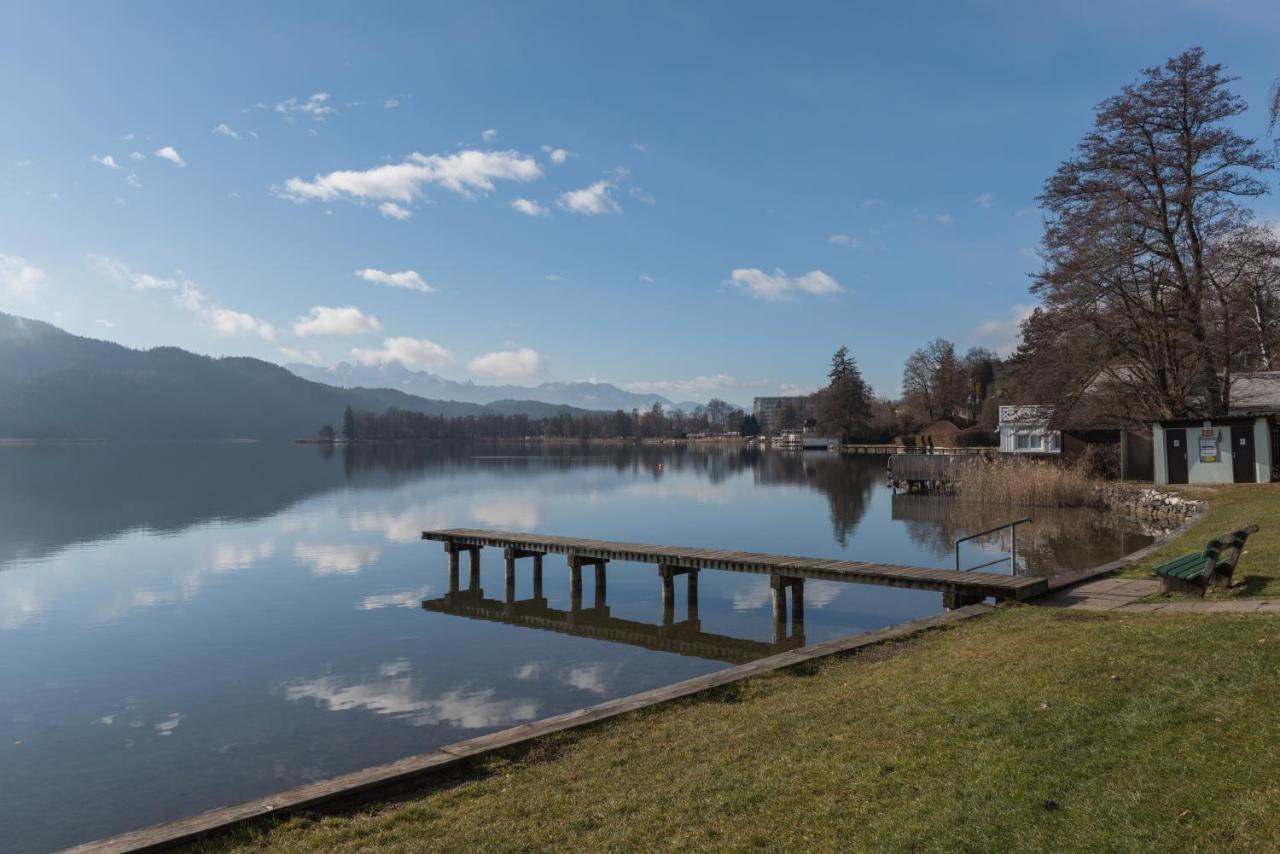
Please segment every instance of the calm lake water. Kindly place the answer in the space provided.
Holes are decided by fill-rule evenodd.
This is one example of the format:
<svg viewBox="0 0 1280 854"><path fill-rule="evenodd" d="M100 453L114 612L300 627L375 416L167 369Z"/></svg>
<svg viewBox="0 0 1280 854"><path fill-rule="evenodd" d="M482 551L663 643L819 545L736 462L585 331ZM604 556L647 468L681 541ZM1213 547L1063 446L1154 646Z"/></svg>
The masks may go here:
<svg viewBox="0 0 1280 854"><path fill-rule="evenodd" d="M1021 515L1037 517L1019 533L1021 571L1045 574L1103 563L1151 540L1091 511L1030 512L893 493L884 485L884 459L663 446L542 448L466 445L424 448L166 444L6 446L0 454L0 852L41 851L101 837L421 752L464 738L710 672L782 647L888 625L941 610L940 594L833 582L805 583L803 636L775 637L767 578L707 570L699 575L697 627L686 624L685 585L677 579L676 626L662 634L661 589L654 566L617 563L608 566L607 611L568 624L569 574L562 557L546 557L542 603L525 603L517 615L539 617L540 629L503 619L504 577L500 551L483 551L480 584L463 615L448 600L447 562L439 544L420 540L422 529L467 526L950 568L954 538ZM1001 542L965 547L966 566L1001 555ZM517 600L533 595L528 560L517 569ZM586 571L583 602L593 606L592 574Z"/></svg>

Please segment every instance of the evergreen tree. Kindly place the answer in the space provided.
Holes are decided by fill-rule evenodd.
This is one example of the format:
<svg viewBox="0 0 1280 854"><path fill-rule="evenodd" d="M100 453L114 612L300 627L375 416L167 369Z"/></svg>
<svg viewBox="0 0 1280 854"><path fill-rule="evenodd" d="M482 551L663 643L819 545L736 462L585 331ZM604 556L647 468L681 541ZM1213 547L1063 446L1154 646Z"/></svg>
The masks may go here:
<svg viewBox="0 0 1280 854"><path fill-rule="evenodd" d="M849 355L848 349L842 345L833 355L829 377L829 386L814 395L814 405L816 420L822 432L831 434L845 441L858 437L865 432L871 419L873 398L871 389L864 381L853 357Z"/></svg>
<svg viewBox="0 0 1280 854"><path fill-rule="evenodd" d="M352 407L348 404L345 409L343 417L343 435L348 440L353 440L357 438L356 417Z"/></svg>

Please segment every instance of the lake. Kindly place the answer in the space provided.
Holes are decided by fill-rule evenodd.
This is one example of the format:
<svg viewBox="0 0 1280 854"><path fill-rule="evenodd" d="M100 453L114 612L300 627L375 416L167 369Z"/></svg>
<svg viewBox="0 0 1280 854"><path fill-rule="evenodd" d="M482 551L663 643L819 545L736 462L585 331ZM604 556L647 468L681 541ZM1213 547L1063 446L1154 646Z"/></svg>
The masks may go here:
<svg viewBox="0 0 1280 854"><path fill-rule="evenodd" d="M1026 514L1036 519L1019 530L1019 571L1043 574L1105 562L1151 542L1137 528L1091 511L1026 511L893 493L886 487L884 458L677 446L321 446L175 443L0 445L0 846L0 851L42 851L136 828L432 749L437 746L710 672L798 643L819 641L938 612L938 593L820 581L805 583L803 633L773 626L767 577L703 570L698 581L697 625L686 623L685 583L678 578L674 625L666 631L656 567L615 562L608 567L608 615L569 621L569 573L563 558L546 556L541 601L532 605L538 628L505 616L502 553L487 548L467 610L450 605L446 554L419 537L424 528L472 527L951 568L955 538ZM1003 544L994 539L964 547L965 566L1001 556ZM516 598L532 597L529 561L519 562ZM584 602L594 604L591 571L587 571Z"/></svg>

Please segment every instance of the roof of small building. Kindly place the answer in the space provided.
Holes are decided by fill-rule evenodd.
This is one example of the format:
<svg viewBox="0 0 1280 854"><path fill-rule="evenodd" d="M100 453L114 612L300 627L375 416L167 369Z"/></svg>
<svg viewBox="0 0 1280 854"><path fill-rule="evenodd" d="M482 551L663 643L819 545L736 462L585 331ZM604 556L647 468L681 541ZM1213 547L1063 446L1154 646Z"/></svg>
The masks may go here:
<svg viewBox="0 0 1280 854"><path fill-rule="evenodd" d="M1001 405L999 409L999 425L1004 426L1047 426L1054 414L1054 407L1041 405Z"/></svg>
<svg viewBox="0 0 1280 854"><path fill-rule="evenodd" d="M1280 371L1264 372L1240 373L1232 375L1230 393L1230 414L1253 412L1280 412Z"/></svg>

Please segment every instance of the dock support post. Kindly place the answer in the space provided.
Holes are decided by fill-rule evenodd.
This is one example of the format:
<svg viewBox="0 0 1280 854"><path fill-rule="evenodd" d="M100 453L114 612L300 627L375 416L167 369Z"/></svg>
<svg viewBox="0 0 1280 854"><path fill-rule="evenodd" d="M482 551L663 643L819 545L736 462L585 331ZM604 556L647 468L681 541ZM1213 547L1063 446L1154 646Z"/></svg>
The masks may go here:
<svg viewBox="0 0 1280 854"><path fill-rule="evenodd" d="M943 608L949 611L970 605L982 603L986 597L976 594L956 591L942 593Z"/></svg>
<svg viewBox="0 0 1280 854"><path fill-rule="evenodd" d="M790 593L791 597L791 636L803 636L804 612L804 578L796 578L792 580Z"/></svg>
<svg viewBox="0 0 1280 854"><path fill-rule="evenodd" d="M542 555L538 554L534 556L533 573L533 595L535 599L543 599L543 578Z"/></svg>
<svg viewBox="0 0 1280 854"><path fill-rule="evenodd" d="M770 581L772 605L772 636L774 644L780 644L786 639L786 612L785 608L786 590L783 580L780 576L771 576Z"/></svg>
<svg viewBox="0 0 1280 854"><path fill-rule="evenodd" d="M595 567L594 602L594 608L602 610L606 607L606 571L604 563L597 563Z"/></svg>
<svg viewBox="0 0 1280 854"><path fill-rule="evenodd" d="M659 565L658 569L661 586L661 626L670 627L674 622L674 576L673 567L666 565Z"/></svg>
<svg viewBox="0 0 1280 854"><path fill-rule="evenodd" d="M469 579L469 590L478 590L480 587L480 546L470 548Z"/></svg>
<svg viewBox="0 0 1280 854"><path fill-rule="evenodd" d="M459 592L459 562L458 551L449 547L451 544L446 543L446 549L448 556L448 589L450 594L455 594Z"/></svg>
<svg viewBox="0 0 1280 854"><path fill-rule="evenodd" d="M582 606L582 581L581 568L576 561L571 560L570 565L570 611L575 612L580 611Z"/></svg>
<svg viewBox="0 0 1280 854"><path fill-rule="evenodd" d="M515 558L511 551L507 550L505 561L505 602L509 606L515 602Z"/></svg>
<svg viewBox="0 0 1280 854"><path fill-rule="evenodd" d="M696 630L700 621L699 616L698 589L698 569L690 569L687 575L687 620Z"/></svg>

